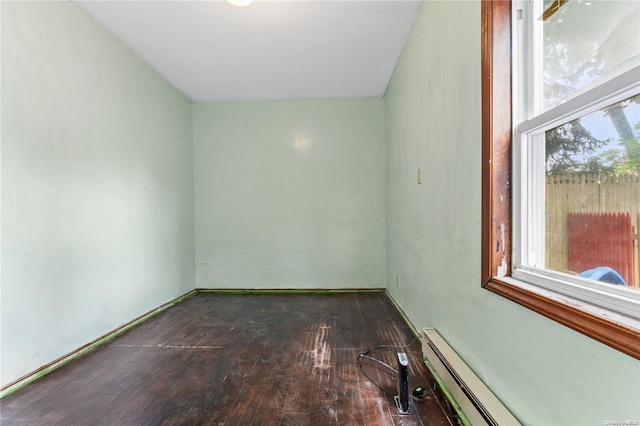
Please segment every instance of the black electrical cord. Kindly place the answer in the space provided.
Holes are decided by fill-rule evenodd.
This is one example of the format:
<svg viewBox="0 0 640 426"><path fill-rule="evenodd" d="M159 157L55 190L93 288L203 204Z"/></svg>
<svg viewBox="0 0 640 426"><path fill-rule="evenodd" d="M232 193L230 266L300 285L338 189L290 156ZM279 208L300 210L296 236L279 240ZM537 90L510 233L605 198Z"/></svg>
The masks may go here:
<svg viewBox="0 0 640 426"><path fill-rule="evenodd" d="M385 344L372 345L360 353L356 361L358 362L361 371L365 377L381 391L387 395L393 397L393 396L377 383L364 371L362 363L362 358L366 359L371 360L383 366L388 369L393 373L397 374L398 371L383 361L377 358L368 355L373 351L382 349L391 350L400 350L408 348L414 344L418 339L417 335L409 344L402 346L385 345ZM396 378L392 373L392 379Z"/></svg>

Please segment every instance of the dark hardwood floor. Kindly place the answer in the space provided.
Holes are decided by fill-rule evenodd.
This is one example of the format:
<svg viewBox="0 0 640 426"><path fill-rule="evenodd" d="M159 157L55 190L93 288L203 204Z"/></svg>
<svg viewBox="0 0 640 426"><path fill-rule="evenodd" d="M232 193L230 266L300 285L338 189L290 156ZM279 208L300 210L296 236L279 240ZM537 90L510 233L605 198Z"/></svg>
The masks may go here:
<svg viewBox="0 0 640 426"><path fill-rule="evenodd" d="M374 360L357 356L366 349L377 344L401 346L413 341L410 331L384 293L326 294L222 294L200 293L172 307L99 348L0 400L0 422L4 425L36 424L87 425L179 424L274 425L458 425L457 419L434 384L434 380L423 363L418 340L405 350L409 359L409 393L417 386L426 388L425 398L412 400L412 415L399 415L393 397L397 392L397 382L387 367ZM396 349L376 348L367 354L393 367Z"/></svg>

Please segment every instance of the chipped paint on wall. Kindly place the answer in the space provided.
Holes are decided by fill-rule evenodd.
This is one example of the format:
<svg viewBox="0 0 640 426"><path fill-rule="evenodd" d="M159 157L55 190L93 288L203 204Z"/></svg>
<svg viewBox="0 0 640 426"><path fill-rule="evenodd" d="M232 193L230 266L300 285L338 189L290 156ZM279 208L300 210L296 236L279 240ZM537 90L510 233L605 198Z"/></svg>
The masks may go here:
<svg viewBox="0 0 640 426"><path fill-rule="evenodd" d="M505 248L505 226L502 222L500 226L501 237L501 241L500 248L502 251L502 256L501 263L498 268L497 275L498 277L502 277L506 276L507 270L507 262Z"/></svg>

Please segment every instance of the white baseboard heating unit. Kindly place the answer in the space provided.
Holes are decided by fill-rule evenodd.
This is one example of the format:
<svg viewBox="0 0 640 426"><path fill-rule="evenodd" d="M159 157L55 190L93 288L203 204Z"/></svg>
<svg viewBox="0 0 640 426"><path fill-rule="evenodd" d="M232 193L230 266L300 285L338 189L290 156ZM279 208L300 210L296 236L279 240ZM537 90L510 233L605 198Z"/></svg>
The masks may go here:
<svg viewBox="0 0 640 426"><path fill-rule="evenodd" d="M445 341L433 328L424 328L422 335L422 349L425 361L440 383L445 393L454 400L470 424L474 426L483 425L498 425L502 426L521 425L516 419Z"/></svg>

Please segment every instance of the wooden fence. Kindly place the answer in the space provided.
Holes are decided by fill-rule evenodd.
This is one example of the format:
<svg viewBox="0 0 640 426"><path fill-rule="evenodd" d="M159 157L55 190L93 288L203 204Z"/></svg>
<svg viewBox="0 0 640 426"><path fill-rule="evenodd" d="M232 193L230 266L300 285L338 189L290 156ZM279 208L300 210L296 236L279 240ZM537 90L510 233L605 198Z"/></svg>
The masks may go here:
<svg viewBox="0 0 640 426"><path fill-rule="evenodd" d="M638 250L638 230L640 226L640 174L634 173L621 175L604 174L598 175L548 175L546 183L546 237L545 241L546 249L546 268L561 271L570 271L568 254L567 219L569 212L587 213L592 212L615 212L630 213L632 222L634 238L633 243L633 251L634 267L633 273L635 286L640 285L640 262Z"/></svg>

